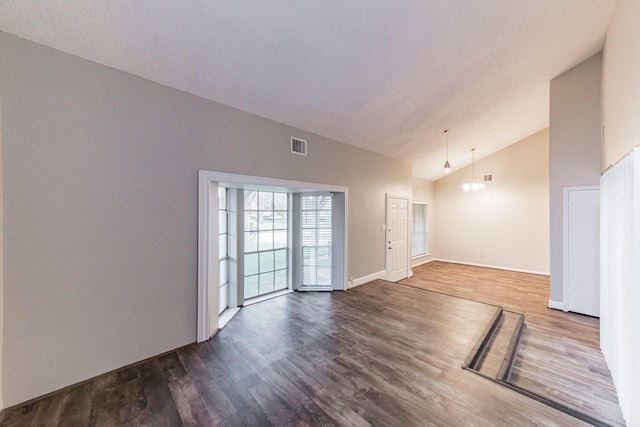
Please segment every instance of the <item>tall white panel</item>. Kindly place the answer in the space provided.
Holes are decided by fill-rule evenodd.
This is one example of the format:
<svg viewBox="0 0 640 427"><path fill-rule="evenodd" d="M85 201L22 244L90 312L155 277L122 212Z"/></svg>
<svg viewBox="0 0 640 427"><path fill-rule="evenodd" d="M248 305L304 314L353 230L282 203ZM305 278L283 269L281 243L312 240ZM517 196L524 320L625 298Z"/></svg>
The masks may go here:
<svg viewBox="0 0 640 427"><path fill-rule="evenodd" d="M640 425L640 414L637 403L637 398L640 394L640 368L636 362L640 359L640 300L640 148L636 148L633 152L602 175L601 183L601 347L610 369L614 380L625 419L628 425Z"/></svg>

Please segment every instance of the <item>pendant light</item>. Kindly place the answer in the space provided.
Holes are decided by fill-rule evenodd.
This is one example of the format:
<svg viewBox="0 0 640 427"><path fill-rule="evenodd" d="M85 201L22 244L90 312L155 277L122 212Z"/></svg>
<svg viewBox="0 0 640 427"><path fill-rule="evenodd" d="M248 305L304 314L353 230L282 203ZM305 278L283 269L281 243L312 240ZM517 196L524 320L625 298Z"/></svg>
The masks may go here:
<svg viewBox="0 0 640 427"><path fill-rule="evenodd" d="M482 190L485 186L483 182L478 182L475 177L475 164L474 157L475 147L470 150L472 157L472 172L470 181L464 183L463 188L464 192Z"/></svg>
<svg viewBox="0 0 640 427"><path fill-rule="evenodd" d="M449 146L448 133L449 129L445 129L444 132L446 136L446 161L444 165L444 169L443 169L445 173L449 173L451 171L451 167L448 158Z"/></svg>

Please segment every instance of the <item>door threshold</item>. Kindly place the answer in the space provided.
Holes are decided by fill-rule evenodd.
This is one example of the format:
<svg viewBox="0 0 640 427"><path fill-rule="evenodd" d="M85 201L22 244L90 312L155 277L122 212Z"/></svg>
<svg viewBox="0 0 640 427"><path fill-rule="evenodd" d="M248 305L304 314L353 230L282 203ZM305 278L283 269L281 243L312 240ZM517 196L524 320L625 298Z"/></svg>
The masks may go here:
<svg viewBox="0 0 640 427"><path fill-rule="evenodd" d="M237 313L240 309L240 307L237 307L233 308L227 308L219 317L218 328L219 330L224 328L227 324Z"/></svg>
<svg viewBox="0 0 640 427"><path fill-rule="evenodd" d="M289 289L283 289L285 290L275 292L261 296L253 298L249 300L245 300L244 305L242 306L247 306L265 301L274 298L285 295L291 293L293 293L293 290Z"/></svg>

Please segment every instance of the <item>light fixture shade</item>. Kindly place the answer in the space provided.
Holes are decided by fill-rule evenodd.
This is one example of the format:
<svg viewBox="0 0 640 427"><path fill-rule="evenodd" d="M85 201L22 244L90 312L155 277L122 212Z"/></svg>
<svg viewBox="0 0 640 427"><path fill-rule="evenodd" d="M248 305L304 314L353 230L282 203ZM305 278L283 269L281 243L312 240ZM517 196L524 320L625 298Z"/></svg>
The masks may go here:
<svg viewBox="0 0 640 427"><path fill-rule="evenodd" d="M451 167L448 158L449 148L449 144L448 133L449 129L445 129L443 132L446 136L446 161L443 169L444 173L448 173L451 171Z"/></svg>
<svg viewBox="0 0 640 427"><path fill-rule="evenodd" d="M475 150L475 147L470 150L472 155L471 172L471 180L464 183L462 187L465 192L473 191L474 192L484 189L485 185L482 181L478 182L475 177L475 158L474 154Z"/></svg>

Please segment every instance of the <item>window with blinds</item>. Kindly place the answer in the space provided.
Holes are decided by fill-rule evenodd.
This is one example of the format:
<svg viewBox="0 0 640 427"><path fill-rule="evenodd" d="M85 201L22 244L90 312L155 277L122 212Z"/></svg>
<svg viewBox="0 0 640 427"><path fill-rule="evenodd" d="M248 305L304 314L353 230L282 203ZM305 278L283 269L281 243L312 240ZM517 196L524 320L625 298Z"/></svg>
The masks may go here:
<svg viewBox="0 0 640 427"><path fill-rule="evenodd" d="M428 206L426 203L412 203L413 222L412 243L412 257L415 257L428 254L428 220L427 222Z"/></svg>
<svg viewBox="0 0 640 427"><path fill-rule="evenodd" d="M301 199L301 213L302 275L301 288L310 287L319 287L332 288L332 194L302 194Z"/></svg>

